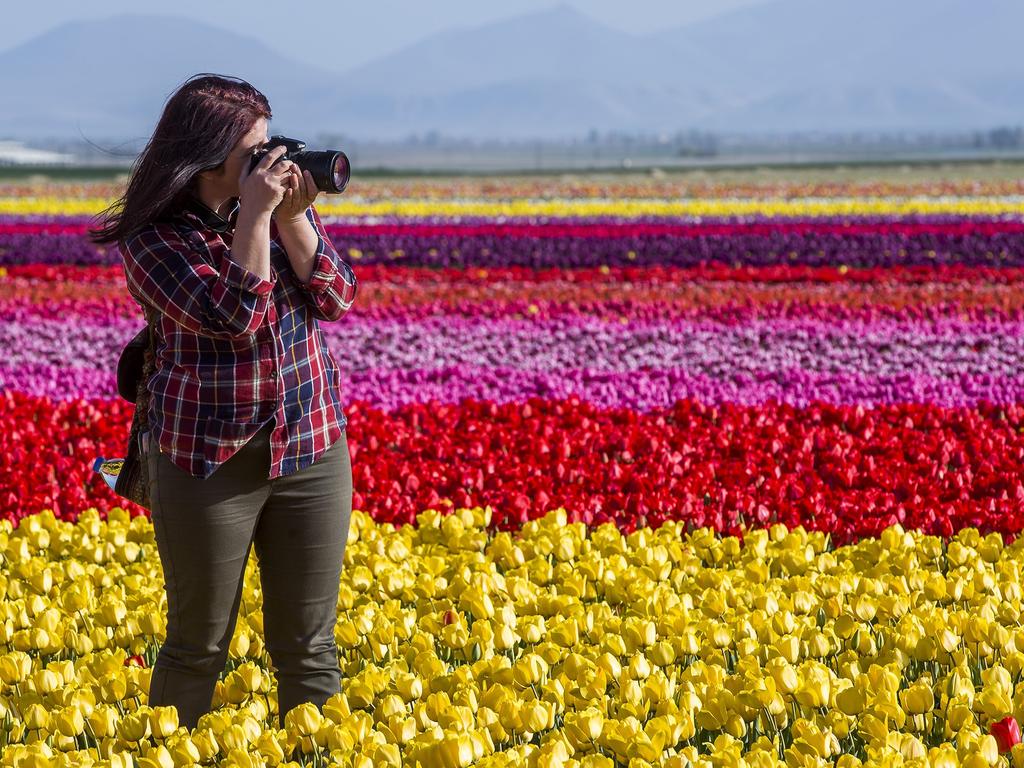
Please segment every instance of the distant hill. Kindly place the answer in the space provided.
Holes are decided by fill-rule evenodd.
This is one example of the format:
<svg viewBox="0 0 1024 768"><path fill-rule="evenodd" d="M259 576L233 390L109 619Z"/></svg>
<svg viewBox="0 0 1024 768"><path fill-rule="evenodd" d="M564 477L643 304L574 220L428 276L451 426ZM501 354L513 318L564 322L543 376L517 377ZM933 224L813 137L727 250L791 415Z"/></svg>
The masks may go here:
<svg viewBox="0 0 1024 768"><path fill-rule="evenodd" d="M168 94L191 73L210 71L245 77L268 95L275 115L270 131L310 136L322 130L363 138L397 138L434 129L449 135L508 138L578 136L592 129L670 131L692 128L737 131L880 129L960 129L1024 123L1024 61L1016 57L1019 30L1024 28L1024 4L1017 0L777 0L642 37L613 30L564 4L543 11L481 26L451 28L340 75L301 64L251 38L197 22L173 17L136 14L62 25L0 55L0 82L6 99L0 115L0 138L78 137L78 125L87 137L148 137Z"/></svg>
<svg viewBox="0 0 1024 768"><path fill-rule="evenodd" d="M273 123L308 119L316 110L316 95L333 77L282 56L259 41L195 21L170 16L129 14L99 20L67 22L0 54L0 88L5 106L0 111L0 136L28 139L38 136L79 137L78 125L87 137L148 138L156 124L164 102L181 82L193 74L208 71L249 79L268 96L274 115Z"/></svg>

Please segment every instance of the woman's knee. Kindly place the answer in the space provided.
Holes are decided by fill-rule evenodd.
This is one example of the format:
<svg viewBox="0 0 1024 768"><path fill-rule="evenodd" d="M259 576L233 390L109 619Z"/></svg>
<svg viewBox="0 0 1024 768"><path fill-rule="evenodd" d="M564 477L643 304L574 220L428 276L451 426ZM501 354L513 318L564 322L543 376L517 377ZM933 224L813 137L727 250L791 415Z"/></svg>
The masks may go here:
<svg viewBox="0 0 1024 768"><path fill-rule="evenodd" d="M274 667L279 676L290 677L298 677L330 671L340 675L340 669L337 646L327 648L308 646L282 646L278 645L271 647L268 643L267 650Z"/></svg>
<svg viewBox="0 0 1024 768"><path fill-rule="evenodd" d="M266 628L266 649L277 669L286 672L297 672L319 670L338 667L338 649L333 636L333 621L313 635L303 637L301 633L290 631L275 631L273 627Z"/></svg>
<svg viewBox="0 0 1024 768"><path fill-rule="evenodd" d="M226 665L228 654L228 644L192 644L171 640L163 643L157 656L165 668L181 672L187 672L200 676L219 675Z"/></svg>

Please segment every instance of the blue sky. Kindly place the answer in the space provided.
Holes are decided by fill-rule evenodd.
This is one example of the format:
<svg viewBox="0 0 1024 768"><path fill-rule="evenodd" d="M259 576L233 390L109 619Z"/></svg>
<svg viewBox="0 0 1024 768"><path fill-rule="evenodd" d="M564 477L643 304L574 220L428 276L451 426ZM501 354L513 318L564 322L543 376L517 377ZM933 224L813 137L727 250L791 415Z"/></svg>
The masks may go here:
<svg viewBox="0 0 1024 768"><path fill-rule="evenodd" d="M62 22L78 19L95 19L118 13L171 13L230 28L259 39L293 57L337 72L393 51L434 32L456 25L473 26L557 5L556 0L504 0L500 3L475 0L380 0L353 2L330 0L307 0L298 4L292 4L231 0L177 0L173 3L141 3L136 0L48 0L44 3L8 3L4 10L5 24L0 25L0 51L12 47ZM569 0L578 10L612 27L628 32L643 33L696 20L740 7L759 4L761 0ZM289 10L302 18L291 18Z"/></svg>

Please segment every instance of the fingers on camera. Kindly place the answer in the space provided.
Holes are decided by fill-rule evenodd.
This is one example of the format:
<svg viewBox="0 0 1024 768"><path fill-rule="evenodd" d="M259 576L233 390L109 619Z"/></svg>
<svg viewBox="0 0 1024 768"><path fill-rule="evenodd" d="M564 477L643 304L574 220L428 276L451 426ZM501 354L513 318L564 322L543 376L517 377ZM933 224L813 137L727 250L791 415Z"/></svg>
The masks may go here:
<svg viewBox="0 0 1024 768"><path fill-rule="evenodd" d="M287 149L285 145L280 145L275 147L265 154L259 163L265 168L270 167Z"/></svg>

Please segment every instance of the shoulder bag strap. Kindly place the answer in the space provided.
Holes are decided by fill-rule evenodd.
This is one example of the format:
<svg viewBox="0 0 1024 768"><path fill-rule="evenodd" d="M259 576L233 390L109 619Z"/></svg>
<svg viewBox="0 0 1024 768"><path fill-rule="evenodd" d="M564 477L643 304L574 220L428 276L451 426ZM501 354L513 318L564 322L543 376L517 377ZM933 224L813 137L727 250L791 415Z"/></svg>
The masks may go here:
<svg viewBox="0 0 1024 768"><path fill-rule="evenodd" d="M142 374L140 378L139 391L136 398L136 406L139 410L139 416L143 424L148 424L148 416L150 397L148 382L156 368L155 347L156 328L158 315L157 311L147 305L143 306L147 322L148 342L143 358Z"/></svg>

